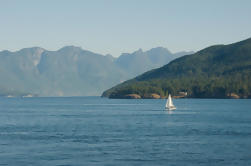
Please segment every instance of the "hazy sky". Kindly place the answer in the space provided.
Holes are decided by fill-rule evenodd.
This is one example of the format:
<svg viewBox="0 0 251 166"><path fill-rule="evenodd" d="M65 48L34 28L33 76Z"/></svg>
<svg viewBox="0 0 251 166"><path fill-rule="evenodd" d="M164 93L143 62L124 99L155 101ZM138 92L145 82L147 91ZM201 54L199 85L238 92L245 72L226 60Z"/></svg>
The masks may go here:
<svg viewBox="0 0 251 166"><path fill-rule="evenodd" d="M109 53L115 56L119 55L123 52L132 52L140 48L144 50L159 46L163 46L174 52L185 50L188 51L201 49L214 44L227 44L251 37L251 0L165 0L0 0L0 50L16 50L27 47L39 46L49 50L56 50L66 45L75 45L94 52L105 54Z"/></svg>

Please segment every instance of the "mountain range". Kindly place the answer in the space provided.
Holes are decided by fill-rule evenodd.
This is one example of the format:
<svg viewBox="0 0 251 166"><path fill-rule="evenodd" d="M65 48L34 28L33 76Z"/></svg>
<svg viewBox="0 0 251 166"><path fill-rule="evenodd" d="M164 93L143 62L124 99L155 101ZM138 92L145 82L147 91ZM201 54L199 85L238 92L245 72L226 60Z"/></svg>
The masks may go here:
<svg viewBox="0 0 251 166"><path fill-rule="evenodd" d="M130 79L151 69L159 67L169 62L174 59L187 54L191 54L193 52L182 52L173 54L168 49L161 47L154 48L145 52L140 49L132 53L124 53L117 58L110 55L102 55L74 46L67 46L55 51L49 51L39 47L25 48L15 52L5 50L0 52L0 96L23 96L27 95L46 96L83 96L100 95L104 90L109 88L128 79Z"/></svg>
<svg viewBox="0 0 251 166"><path fill-rule="evenodd" d="M227 45L214 45L190 55L183 56L172 61L168 64L156 69L151 70L135 78L122 83L104 92L102 96L113 98L126 98L131 97L144 98L148 98L152 96L166 97L170 93L178 97L183 97L187 95L186 97L203 98L251 98L251 38L239 42Z"/></svg>

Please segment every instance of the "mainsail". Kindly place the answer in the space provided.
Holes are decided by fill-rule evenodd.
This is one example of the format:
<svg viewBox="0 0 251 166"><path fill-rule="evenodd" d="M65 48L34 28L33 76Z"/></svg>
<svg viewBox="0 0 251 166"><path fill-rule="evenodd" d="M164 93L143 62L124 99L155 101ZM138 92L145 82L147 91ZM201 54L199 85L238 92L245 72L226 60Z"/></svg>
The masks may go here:
<svg viewBox="0 0 251 166"><path fill-rule="evenodd" d="M177 108L173 105L172 99L170 94L169 93L168 99L166 103L166 108L170 110L175 109Z"/></svg>

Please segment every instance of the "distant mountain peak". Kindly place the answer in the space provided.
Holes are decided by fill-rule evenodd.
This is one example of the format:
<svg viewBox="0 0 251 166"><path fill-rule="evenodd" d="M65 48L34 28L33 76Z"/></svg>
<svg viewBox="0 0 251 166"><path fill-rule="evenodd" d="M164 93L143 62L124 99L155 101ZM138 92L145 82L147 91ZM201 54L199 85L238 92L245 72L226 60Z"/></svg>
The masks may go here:
<svg viewBox="0 0 251 166"><path fill-rule="evenodd" d="M116 58L111 55L111 54L107 54L104 56L111 58Z"/></svg>
<svg viewBox="0 0 251 166"><path fill-rule="evenodd" d="M151 49L145 52L150 53L164 53L167 54L165 53L171 54L173 53L166 48L162 47L156 47Z"/></svg>
<svg viewBox="0 0 251 166"><path fill-rule="evenodd" d="M58 50L59 51L83 51L83 49L82 48L77 46L69 45L70 46L65 46Z"/></svg>
<svg viewBox="0 0 251 166"><path fill-rule="evenodd" d="M158 46L160 47L156 47L149 49L152 50L162 50L169 51L167 48L163 47Z"/></svg>
<svg viewBox="0 0 251 166"><path fill-rule="evenodd" d="M140 48L134 52L134 54L141 53L143 53L143 50Z"/></svg>
<svg viewBox="0 0 251 166"><path fill-rule="evenodd" d="M19 50L18 52L24 52L28 51L31 52L29 51L34 52L41 52L45 51L45 49L40 47L31 47L29 48L24 48Z"/></svg>

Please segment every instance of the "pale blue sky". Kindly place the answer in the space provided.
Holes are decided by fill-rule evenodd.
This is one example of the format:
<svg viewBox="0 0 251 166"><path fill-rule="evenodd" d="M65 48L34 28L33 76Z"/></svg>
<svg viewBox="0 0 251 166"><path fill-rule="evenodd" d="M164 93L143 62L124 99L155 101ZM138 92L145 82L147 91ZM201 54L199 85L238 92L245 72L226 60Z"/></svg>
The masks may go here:
<svg viewBox="0 0 251 166"><path fill-rule="evenodd" d="M198 50L214 44L227 44L251 37L251 0L139 0L37 0L0 0L0 50L10 50L14 51L26 47L39 46L49 50L56 50L66 45L73 45L80 46L84 49L103 54L109 53L115 56L119 56L123 52L132 52L140 48L144 50L159 46L163 46L174 52L185 50L185 51Z"/></svg>

